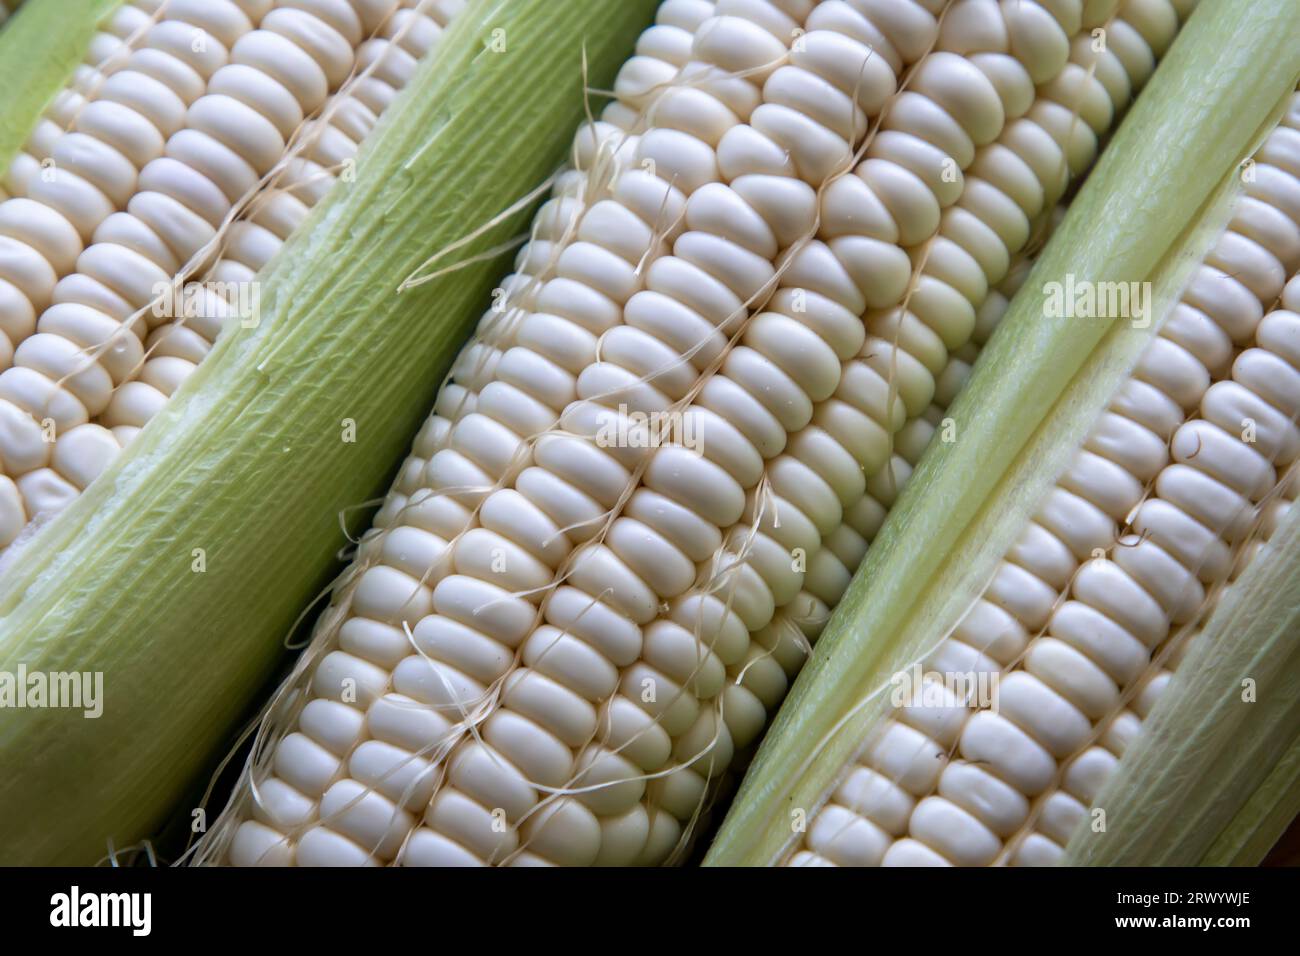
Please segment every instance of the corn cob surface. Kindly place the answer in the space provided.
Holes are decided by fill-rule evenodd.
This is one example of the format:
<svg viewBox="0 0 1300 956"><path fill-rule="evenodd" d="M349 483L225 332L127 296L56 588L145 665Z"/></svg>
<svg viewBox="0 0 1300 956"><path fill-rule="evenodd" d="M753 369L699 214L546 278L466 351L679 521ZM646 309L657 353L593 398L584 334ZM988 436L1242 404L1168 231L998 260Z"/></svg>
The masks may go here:
<svg viewBox="0 0 1300 956"><path fill-rule="evenodd" d="M808 684L778 746L789 749L794 727L810 737L800 764L784 781L773 781L768 763L736 820L725 826L713 860L733 861L760 813L765 834L754 853L788 865L1041 865L1063 862L1069 849L1087 859L1123 860L1113 840L1097 855L1083 847L1106 832L1107 787L1185 658L1197 657L1200 681L1236 699L1228 670L1209 685L1200 632L1213 624L1217 642L1227 637L1216 613L1291 509L1291 464L1300 452L1298 371L1290 334L1300 266L1300 219L1296 215L1296 95L1276 107L1280 123L1211 196L1179 245L1205 250L1161 263L1159 299L1123 310L1106 354L1071 386L1086 409L1078 439L1034 439L1050 461L1030 477L1032 462L1019 461L977 522L985 534L998 514L1014 521L994 534L1005 546L964 545L978 579L952 567L933 587L954 590L909 615L917 638L900 646L924 649L891 677L865 669L836 688L828 660ZM1031 292L1021 323L1037 303L1045 320L1088 321L1093 313L1057 312L1050 283ZM1042 493L1013 504L1017 480L1034 487L1046 477ZM1125 790L1126 834L1140 832L1131 817L1142 806ZM881 620L864 602L840 622ZM1249 640L1271 640L1272 607ZM1063 406L1050 414L1060 430L1076 429ZM1192 752L1178 750L1165 720L1161 737L1178 758ZM1158 763L1143 746L1147 782Z"/></svg>
<svg viewBox="0 0 1300 956"><path fill-rule="evenodd" d="M1264 172L1241 207L1125 385L958 629L923 666L930 672L999 675L998 711L971 706L936 683L930 698L907 707L870 741L829 802L813 819L792 864L1054 863L1169 680L1171 668L1186 646L1179 628L1200 615L1232 573L1261 546L1250 535L1274 527L1290 504L1287 470L1300 450L1299 315L1300 223L1285 201L1300 188L1300 141L1291 127L1281 126L1256 157Z"/></svg>
<svg viewBox="0 0 1300 956"><path fill-rule="evenodd" d="M413 436L452 353L473 322L465 306L489 293L501 260L493 248L527 222L521 214L501 213L551 175L565 154L551 129L576 126L582 115L581 75L606 86L654 8L645 0L568 0L561 6L542 0L475 0L454 18L436 51L417 66L419 90L398 94L356 158L355 176L343 175L255 278L264 291L260 324L230 322L194 375L67 508L11 544L0 579L0 669L103 671L111 704L98 721L52 709L9 710L0 725L0 762L29 769L0 781L0 826L4 861L95 861L110 840L120 849L147 835L226 738L281 652L280 640L303 605L327 580L341 542L337 510L372 497L388 483L384 467ZM44 33L36 47L59 49L61 62L44 71L22 111L34 119L53 75L68 76L85 48ZM398 287L434 249L452 245L464 255L451 276L397 295ZM16 29L57 18L62 2L95 7L94 0L37 0L0 40L11 53ZM72 779L93 780L100 796L91 812L72 822L64 811L79 790ZM164 732L147 735L144 708L169 713ZM22 140L8 125L0 131L7 151ZM490 218L496 235L464 233ZM217 622L233 631L214 642ZM279 481L282 468L302 480Z"/></svg>
<svg viewBox="0 0 1300 956"><path fill-rule="evenodd" d="M1104 835L1112 797L1131 834L1135 786L1164 772L1150 742L1191 699L1227 621L1246 621L1245 645L1274 645L1286 609L1260 587L1291 572L1300 410L1300 93L1277 101L1278 61L1249 83L1275 110L1205 89L1206 102L1237 103L1242 119L1192 124L1249 133L1253 157L1213 189L1238 138L1205 146L1207 173L1165 165L1197 201L1148 226L1149 255L1118 234L1110 261L1159 279L1159 295L1119 306L1138 333L1066 331L1041 349L1011 304L1053 228L1085 235L1065 207L1167 52L1173 79L1134 110L1176 143L1168 100L1215 20L1266 47L1258 23L1286 12L1193 15L1196 0L664 0L598 113L581 126L518 255L464 347L292 674L267 706L236 793L193 859L230 865L658 865L684 862L730 780L739 780L796 677L796 700L750 774L766 781L724 827L714 857L735 859L738 827L753 826L752 854L783 865L1035 865L1124 858ZM10 611L54 523L65 543L77 503L156 468L160 438L221 375L249 372L227 356L257 349L261 282L273 277L273 314L312 285L297 250L331 244L366 142L455 18L512 16L477 0L136 0L109 8L69 81L25 139L0 129L9 164L0 193L0 573ZM1259 816L1288 771L1282 762L1228 788L1223 817L1196 847L1208 859L1248 859L1275 823ZM970 533L986 530L967 570L942 569L949 591L914 610L889 558L927 526L938 544ZM543 192L539 188L456 242L436 223L442 244L390 294L403 295L485 262L520 240L447 264ZM957 494L937 462L974 420L978 447L1005 425L1005 443ZM1042 388L1042 410L1009 415L989 367L1007 369L1008 341L1025 346L1015 368ZM883 713L879 689L862 680L909 646L911 695ZM844 620L885 621L883 637L837 681L826 661L844 661ZM785 748L791 831L774 828L771 754ZM272 348L249 396L308 359ZM952 531L912 506L948 484ZM801 763L790 759L790 729L826 716ZM860 603L874 587L899 601L892 618ZM507 50L504 31L480 38L485 59ZM1020 448L1044 449L1041 468L1014 457ZM32 118L46 92L32 93L16 113ZM1115 185L1110 151L1095 178Z"/></svg>
<svg viewBox="0 0 1300 956"><path fill-rule="evenodd" d="M13 197L0 205L6 269L0 276L0 465L0 547L11 544L30 522L57 514L106 468L189 375L230 321L255 322L256 276L331 186L337 173L351 169L358 148L463 0L142 0L119 8L96 36L72 86L56 100L9 171L6 186Z"/></svg>
<svg viewBox="0 0 1300 956"><path fill-rule="evenodd" d="M295 685L296 728L261 739L256 775L224 836L233 863L646 863L666 861L683 846L710 784L759 733L803 655L807 637L788 634L791 619L813 621L837 600L908 463L893 453L893 435L928 411L951 352L968 342L992 282L1001 281L1037 218L1091 162L1101 136L1171 40L1180 20L1173 6L1134 5L1134 27L1110 5L1085 23L1081 6L983 3L879 5L668 2L615 87L620 99L575 140L575 168L540 215L501 306L489 311L455 369L363 548L344 599ZM699 456L676 440L645 454L637 442L603 443L601 435L636 433L633 416L676 414L706 437ZM1103 22L1121 39L1102 71L1111 89L1092 77L1086 37Z"/></svg>

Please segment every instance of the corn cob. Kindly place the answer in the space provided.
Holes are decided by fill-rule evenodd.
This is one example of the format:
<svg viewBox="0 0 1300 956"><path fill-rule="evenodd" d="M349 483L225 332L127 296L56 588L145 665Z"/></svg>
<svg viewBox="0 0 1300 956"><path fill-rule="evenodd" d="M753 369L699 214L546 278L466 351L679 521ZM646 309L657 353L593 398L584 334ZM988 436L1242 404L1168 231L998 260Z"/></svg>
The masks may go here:
<svg viewBox="0 0 1300 956"><path fill-rule="evenodd" d="M88 102L87 98L97 95L108 74L120 69L143 33L153 25L161 6L161 0L142 0L134 3L122 3L106 17L90 40L82 61L74 70L69 84L59 92L40 117L22 149L11 161L3 186L10 196L25 197L27 182L39 174L44 161L49 160L60 137L71 128L78 113Z"/></svg>
<svg viewBox="0 0 1300 956"><path fill-rule="evenodd" d="M0 350L8 381L0 390L0 416L4 419L3 544L8 545L33 515L58 508L89 475L70 462L52 462L49 426L65 431L85 423L110 393L114 380L98 367L86 368L82 350L147 303L156 269L128 246L93 242L100 225L133 198L138 186L155 190L161 185L141 176L163 177L180 163L162 157L166 140L181 129L189 106L201 99L213 74L228 63L230 45L269 9L270 3L191 3L168 4L166 17L152 27L115 76L121 83L102 97L81 104L72 117L74 128L47 144L52 164L39 175L20 161L8 187L21 197L5 201L7 266L0 309L6 337ZM81 451L86 461L103 460L103 447L117 445L116 437L105 432ZM138 357L122 342L109 354L119 377ZM162 197L179 224L196 218L177 199ZM128 49L123 43L108 56L120 59Z"/></svg>
<svg viewBox="0 0 1300 956"><path fill-rule="evenodd" d="M1299 281L1284 285L1300 263L1300 217L1295 206L1298 141L1288 119L1300 104L1293 99L1283 110L1283 124L1264 141L1225 229L1186 280L1170 265L1166 285L1180 290L1142 354L1123 359L1132 344L1110 346L1133 377L1113 383L1109 408L1097 407L1091 431L1079 434L1074 459L1029 505L1006 508L1017 534L1001 533L1005 557L991 566L991 545L978 551L988 574L978 588L962 589L912 625L920 672L995 678L996 699L974 700L931 678L888 710L888 687L847 676L843 696L832 702L825 686L805 692L843 710L813 748L829 767L802 766L792 778L771 788L760 753L758 796L725 825L711 859L734 863L742 853L795 865L1038 865L1062 860L1064 846L1099 821L1097 796L1171 679L1168 672L1188 651L1182 634L1208 615L1242 544L1280 491L1279 475L1300 452L1300 375L1288 337ZM788 720L818 741L806 695ZM776 794L794 818L776 823ZM941 640L925 637L952 615ZM823 661L817 676L828 683L834 666ZM1064 439L1051 450L1060 457L1072 444ZM759 813L763 839L752 838Z"/></svg>
<svg viewBox="0 0 1300 956"><path fill-rule="evenodd" d="M282 177L256 197L247 217L233 224L226 237L223 256L208 273L211 281L228 284L250 283L334 181L335 173L353 162L358 147L388 105L413 74L420 59L428 53L453 15L463 7L463 0L441 0L437 3L404 0L403 6L383 22L377 34L356 47L357 70L376 69L333 99L326 116L304 129L302 135L313 142L306 159L295 161ZM143 427L209 351L215 330L189 326L183 317L156 330L147 344L150 357L132 380L118 388L98 424L111 429ZM358 35L347 36L354 43Z"/></svg>
<svg viewBox="0 0 1300 956"><path fill-rule="evenodd" d="M1064 206L1057 206L1035 226L1033 241L1010 266L1007 275L980 308L970 342L954 354L936 381L935 399L923 417L912 419L895 437L895 451L886 481L877 483L870 517L854 528L845 524L827 537L831 544L815 556L825 569L819 576L829 582L813 593L806 587L795 600L778 610L768 630L778 636L772 643L772 655L790 680L796 675L843 593L849 579L855 573L887 512L938 429L951 429L952 420L946 417L946 409L968 379L974 361L1005 313L1010 300L1027 277L1033 256L1064 211ZM709 807L733 796L749 756L742 751L726 774L710 788ZM707 821L702 820L700 829L707 830ZM816 568L807 577L819 577Z"/></svg>
<svg viewBox="0 0 1300 956"><path fill-rule="evenodd" d="M49 164L39 176L19 161L10 189L23 196L0 207L19 272L2 307L9 346L0 350L0 410L5 424L0 450L4 466L0 545L8 545L29 521L59 512L87 486L140 430L205 355L232 311L214 289L173 322L157 302L159 286L182 282L216 244L224 256L204 275L221 290L245 289L322 196L437 37L462 0L427 0L344 2L245 0L243 6L194 0L151 2L121 8L90 50L101 65L80 86L92 98L65 106L73 130L63 134L54 120L45 120L37 152L49 151ZM286 163L281 158L294 137L307 148ZM355 69L363 72L346 92L327 101ZM181 39L187 42L188 66L176 58ZM212 42L187 41L197 28ZM117 34L138 39L138 51Z"/></svg>
<svg viewBox="0 0 1300 956"><path fill-rule="evenodd" d="M785 674L763 640L776 612L797 597L805 580L831 598L825 560L805 577L791 551L817 559L822 545L891 457L891 434L928 408L949 353L968 339L991 279L1001 279L1036 216L1090 160L1115 108L1098 82L1104 107L1075 114L1091 76L1070 58L1072 38L1113 19L1113 5L1085 24L1080 6L965 2L944 6L821 3L793 22L770 4L722 2L696 29L692 59L753 78L748 117L706 105L695 65L657 71L634 59L621 77L623 94L658 84L638 121L625 101L576 141L580 172L603 150L632 167L593 198L577 177L542 215L520 262L554 262L556 278L520 286L519 313L490 311L457 366L360 555L350 585L317 641L290 710L298 730L262 743L261 765L231 823L203 852L239 863L662 862L680 845L710 780L754 737L785 690ZM680 410L711 435L701 458L670 442L649 455L601 444L603 426L624 429L629 407L642 415ZM1134 4L1141 31L1116 20L1133 66L1120 100L1144 80L1179 23L1172 7ZM898 74L910 67L906 92L894 98ZM972 22L987 34L971 47ZM699 102L692 117L677 101Z"/></svg>
<svg viewBox="0 0 1300 956"><path fill-rule="evenodd" d="M828 545L811 558L803 592L777 612L758 639L790 681L795 677L861 563L886 516L937 431L953 427L946 410L965 383L982 346L986 344L1007 309L1009 302L1026 278L1033 260L1026 250L1011 266L1007 275L980 308L970 342L952 355L936 382L934 400L923 416L912 419L894 436L895 448L888 468L879 472L857 509L854 525L844 524L827 536ZM1036 248L1065 209L1059 205L1040 223L1032 248Z"/></svg>
<svg viewBox="0 0 1300 956"><path fill-rule="evenodd" d="M1282 270L1300 263L1300 231L1279 205L1253 199L1239 208L1233 227L1278 226L1254 232L1266 246L1229 230L1206 262L1221 271L1235 250L1247 265L1232 272L1203 270L1138 366L1135 378L1031 523L982 599L925 666L941 673L999 673L1001 714L971 717L951 694L938 705L917 705L878 732L812 822L791 865L1055 863L1162 692L1189 643L1169 629L1205 612L1206 591L1249 563L1263 545L1249 535L1258 523L1269 533L1290 505L1285 480L1274 479L1271 465L1289 465L1296 404L1293 337L1278 332L1296 324L1291 301L1259 322L1260 306L1277 298ZM1272 439L1261 456L1243 440L1225 441L1242 424L1224 413L1225 394L1272 419ZM1161 441L1114 440L1136 418ZM1199 404L1201 415L1171 432L1172 422ZM1237 353L1235 345L1262 332L1262 341ZM1227 295L1211 287L1234 282ZM1285 343L1279 355L1263 343ZM1160 448L1169 439L1174 461ZM1117 535L1116 519L1130 530ZM1287 291L1300 294L1294 277Z"/></svg>
<svg viewBox="0 0 1300 956"><path fill-rule="evenodd" d="M1213 615L1187 644L1174 648L1177 669L1094 803L1106 813L1107 829L1079 826L1066 845L1066 861L1075 865L1142 864L1254 865L1265 859L1300 811L1300 751L1294 733L1300 719L1296 690L1297 667L1294 596L1299 586L1296 509L1288 508L1267 539L1268 561L1253 561L1223 594ZM1168 820L1145 809L1145 799L1153 793L1176 817ZM1215 801L1206 801L1199 781L1216 781ZM1294 466L1291 485L1280 491L1279 498L1294 495Z"/></svg>
<svg viewBox="0 0 1300 956"><path fill-rule="evenodd" d="M1038 819L1027 824L1020 836L1021 846L1029 845L1026 856L1037 852L1042 859L1055 859L1069 845L1075 829L1089 835L1089 807L1111 808L1106 789L1128 747L1148 730L1144 723L1162 697L1170 691L1174 673L1205 633L1199 628L1189 633L1186 627L1173 634L1129 693L1128 708L1111 718L1110 726L1100 738L1103 747L1117 760L1113 765L1107 755L1092 748L1073 760L1064 773L1064 780L1084 788L1085 801L1060 789L1044 801ZM1254 509L1257 527L1236 546L1233 573L1234 582L1248 566L1270 551L1270 541L1294 502L1296 470L1291 467L1269 496ZM1229 603L1241 588L1234 584L1225 586L1214 603ZM1264 321L1276 323L1280 316L1274 311ZM1261 846L1254 851L1261 854L1268 846ZM1282 822L1294 815L1294 810ZM1273 806L1267 812L1276 812Z"/></svg>
<svg viewBox="0 0 1300 956"><path fill-rule="evenodd" d="M677 35L658 33L622 80L621 98L576 143L576 171L565 175L478 338L453 371L452 401L440 403L317 640L275 718L296 721L300 732L260 741L280 777L256 774L204 858L296 863L661 862L683 846L709 787L784 692L785 641L779 626L837 601L867 543L849 518L870 496L877 516L907 479L954 356L990 304L986 292L1025 241L1030 221L1091 159L1116 107L1155 62L1122 55L1101 84L1080 63L1056 62L1049 27L1064 36L1062 57L1095 24L1129 30L1148 52L1164 48L1178 24L1171 5L1131 3L1132 11L1043 3L1039 20L1021 4L916 4L918 17L870 0L835 7L726 1L717 6L674 3L668 16L698 21L685 58ZM807 77L834 71L830 47L819 62L805 31L826 8L837 26L875 30L897 55L864 91L863 69L834 75L846 104L842 131ZM680 441L652 451L599 437L628 423L633 414L683 413L724 442L691 459ZM573 322L570 299L542 300L557 277L613 302L618 314L593 344L566 351L550 318ZM1054 144L1022 178L990 159L1008 140L1026 147L1025 117ZM572 734L575 708L537 706L544 681L594 706L590 733ZM199 346L143 384L165 397L204 355ZM1011 24L998 51L969 46L983 12ZM214 273L249 280L259 240L255 233ZM711 118L690 95L702 89L718 103L751 88L745 108ZM361 658L384 650L384 626L407 647L391 673ZM621 241L611 200L647 227L645 240ZM875 159L917 179L920 189L883 189ZM855 407L869 434L829 421L834 402ZM554 396L552 367L571 374L570 399L539 412ZM639 647L622 674L595 656L629 654L633 627ZM1278 240L1277 220L1254 213L1247 228ZM340 779L317 779L335 753L348 759ZM141 423L163 407L160 399L128 404ZM1005 850L1044 859L1034 834ZM783 44L776 60L760 61L758 36ZM916 154L928 135L944 175ZM634 170L655 182L638 196L626 180ZM589 492L603 512L569 508ZM598 689L607 669L629 687ZM698 309L705 328L673 322ZM840 184L856 174L873 198ZM826 299L805 319L809 289ZM936 203L933 217L916 209L923 194ZM632 283L617 284L622 265L632 264ZM376 567L391 573L363 593ZM443 591L448 580L480 591ZM376 616L356 613L367 598Z"/></svg>
<svg viewBox="0 0 1300 956"><path fill-rule="evenodd" d="M109 839L122 848L147 834L223 739L267 674L296 610L321 584L340 531L330 512L376 494L379 474L362 462L390 461L415 431L453 347L469 330L467 303L490 292L497 239L485 229L463 242L466 225L492 217L502 231L521 224L499 210L552 174L564 151L546 135L556 124L575 126L582 116L580 87L553 78L582 76L585 49L592 83L608 82L652 8L645 0L623 3L472 0L436 53L417 68L419 91L402 93L357 159L356 174L319 202L302 228L257 276L264 293L261 323L222 338L182 391L82 495L32 537L0 578L0 669L103 671L108 700L99 721L46 708L7 712L0 729L4 765L30 768L0 780L0 827L5 861L95 861ZM453 246L465 257L452 274L396 296L397 287L434 249ZM93 811L70 824L66 810L89 775L101 793ZM246 619L237 634L215 643L195 621ZM165 733L146 734L146 706L170 711ZM267 492L256 501L244 500L254 485ZM52 9L46 0L35 0L33 12Z"/></svg>
<svg viewBox="0 0 1300 956"><path fill-rule="evenodd" d="M917 704L883 729L837 795L851 803L832 802L812 820L798 862L809 852L838 862L899 864L948 861L966 864L1053 862L1169 679L1169 672L1146 673L1152 651L1204 606L1207 588L1228 576L1232 546L1256 521L1255 502L1275 488L1274 467L1287 467L1300 449L1300 434L1288 420L1300 414L1300 377L1287 356L1260 346L1297 322L1293 311L1261 312L1282 293L1283 270L1300 265L1300 223L1287 220L1276 244L1264 247L1234 230L1227 231L1138 365L1134 377L1089 437L1080 455L1045 501L979 601L924 668L942 673L999 673L1001 713L965 712L968 703L951 698L932 708ZM1257 450L1239 438L1241 415L1264 425ZM1123 706L1123 691L1134 687L1132 711ZM1300 306L1300 281L1291 281L1292 296ZM1174 424L1199 407L1200 417ZM1232 360L1234 348L1257 340Z"/></svg>

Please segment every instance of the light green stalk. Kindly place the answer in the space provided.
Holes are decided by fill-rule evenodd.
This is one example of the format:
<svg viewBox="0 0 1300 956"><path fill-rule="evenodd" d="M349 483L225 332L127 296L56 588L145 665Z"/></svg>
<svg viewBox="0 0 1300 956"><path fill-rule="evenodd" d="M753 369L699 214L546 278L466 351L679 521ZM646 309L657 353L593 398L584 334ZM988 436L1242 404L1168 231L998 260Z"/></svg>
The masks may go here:
<svg viewBox="0 0 1300 956"><path fill-rule="evenodd" d="M521 229L523 212L456 252L467 267L400 295L396 289L421 263L536 188L564 159L570 132L583 117L583 48L592 86L606 86L652 16L655 0L473 0L362 149L354 181L339 184L261 276L261 325L231 331L119 461L41 533L0 585L0 670L103 672L105 712L95 721L69 710L0 710L0 864L92 863L112 840L120 848L153 832L189 783L206 771L272 671L296 617L338 568L339 512L383 491L432 403L441 377L502 272L501 256L468 261ZM345 442L347 419L355 422L356 442Z"/></svg>
<svg viewBox="0 0 1300 956"><path fill-rule="evenodd" d="M934 649L979 595L1039 499L1057 478L1159 324L1137 329L1130 322L1045 316L1046 283L1151 281L1158 317L1174 302L1186 271L1202 254L1225 215L1225 183L1271 125L1300 73L1300 53L1289 39L1300 31L1300 7L1289 0L1224 0L1199 6L1098 163L984 352L966 389L950 411L957 429L955 442L932 445L912 477L779 713L705 862L713 865L766 864L778 860L792 839L792 811L813 812L885 710L890 677Z"/></svg>
<svg viewBox="0 0 1300 956"><path fill-rule="evenodd" d="M0 89L3 93L3 107L0 111L0 170L5 169L20 150L48 105L70 81L75 67L83 61L98 24L121 4L124 0L26 0L0 32Z"/></svg>

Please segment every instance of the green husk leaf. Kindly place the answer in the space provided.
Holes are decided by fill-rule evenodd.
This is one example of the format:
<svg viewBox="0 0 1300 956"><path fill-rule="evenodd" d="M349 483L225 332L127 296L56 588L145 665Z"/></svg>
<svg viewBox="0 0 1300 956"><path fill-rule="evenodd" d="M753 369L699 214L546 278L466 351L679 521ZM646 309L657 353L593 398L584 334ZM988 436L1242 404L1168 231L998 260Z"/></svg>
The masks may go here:
<svg viewBox="0 0 1300 956"><path fill-rule="evenodd" d="M282 654L281 640L338 566L339 511L382 493L434 398L441 377L505 268L501 257L472 261L523 228L522 212L456 252L466 267L399 295L397 288L421 263L536 188L566 157L569 133L583 119L583 55L592 87L606 87L653 14L656 0L472 0L362 150L353 183L339 183L261 276L261 319L256 329L230 329L207 360L118 462L34 540L0 585L0 670L103 672L104 712L96 721L69 710L0 710L0 766L23 771L0 774L0 863L90 863L153 832L181 794L212 762ZM356 423L356 442L343 441L345 418ZM206 571L195 572L196 549L203 549Z"/></svg>
<svg viewBox="0 0 1300 956"><path fill-rule="evenodd" d="M0 32L0 90L4 90L4 109L0 111L0 169L6 168L21 149L49 103L70 81L75 67L83 61L99 23L125 0L26 0Z"/></svg>
<svg viewBox="0 0 1300 956"><path fill-rule="evenodd" d="M1300 802L1300 640L1300 509L1292 508L1270 540L1269 552L1251 564L1224 597L1178 667L1169 686L1144 723L1142 731L1093 805L1105 810L1106 830L1092 833L1086 818L1067 845L1064 863L1080 865L1257 865L1288 825Z"/></svg>
<svg viewBox="0 0 1300 956"><path fill-rule="evenodd" d="M1257 864L1271 852L1300 812L1300 737L1298 737L1262 783L1220 833L1215 842L1197 863L1207 866L1247 866Z"/></svg>
<svg viewBox="0 0 1300 956"><path fill-rule="evenodd" d="M980 593L1034 506L1058 475L1159 324L1137 329L1127 321L1046 317L1044 290L1048 282L1152 282L1154 315L1160 320L1225 219L1232 174L1265 134L1300 75L1300 54L1286 38L1300 29L1300 8L1286 0L1228 0L1199 6L1092 172L979 361L968 385L949 412L956 423L956 442L932 445L917 468L770 729L705 862L710 865L770 864L791 841L791 813L811 814L885 708L890 677L934 649Z"/></svg>

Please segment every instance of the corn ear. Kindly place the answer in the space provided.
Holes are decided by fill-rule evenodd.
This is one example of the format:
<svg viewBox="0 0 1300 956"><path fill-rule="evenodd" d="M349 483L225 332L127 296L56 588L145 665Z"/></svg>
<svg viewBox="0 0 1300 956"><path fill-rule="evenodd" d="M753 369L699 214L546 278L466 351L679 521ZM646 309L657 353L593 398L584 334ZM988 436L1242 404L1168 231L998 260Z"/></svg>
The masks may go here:
<svg viewBox="0 0 1300 956"><path fill-rule="evenodd" d="M1097 831L1085 823L1072 837L1064 861L1067 865L1258 865L1300 807L1300 641L1300 511L1289 514L1272 538L1268 559L1255 561L1228 592L1177 669L1171 687L1155 707L1138 739L1094 804L1105 811L1106 829Z"/></svg>
<svg viewBox="0 0 1300 956"><path fill-rule="evenodd" d="M502 268L501 255L486 255L527 221L515 215L454 252L464 267L400 295L397 287L428 258L536 189L566 157L554 129L575 127L584 115L582 81L606 87L654 10L654 0L510 0L473 0L361 151L354 181L338 185L261 275L261 321L253 328L232 328L168 406L85 494L37 534L0 583L0 670L101 672L104 690L103 715L92 721L69 709L13 709L0 724L0 765L25 770L0 776L0 863L94 863L111 843L120 848L147 837L218 752L270 673L297 613L327 581L341 537L336 514L380 493L434 397L440 378ZM208 625L222 620L220 641Z"/></svg>
<svg viewBox="0 0 1300 956"><path fill-rule="evenodd" d="M888 707L889 677L921 659L943 639L981 590L1041 494L1049 487L1175 302L1188 268L1199 260L1227 220L1237 169L1275 122L1300 73L1300 58L1283 38L1300 31L1300 10L1293 3L1227 1L1199 6L1097 164L978 363L969 383L948 414L956 421L956 441L932 445L904 491L769 731L706 861L713 865L775 863L792 837L791 813L812 811L838 771ZM1048 282L1065 283L1068 274L1077 282L1151 282L1155 320L1140 329L1118 320L1054 318L1045 315L1043 290Z"/></svg>
<svg viewBox="0 0 1300 956"><path fill-rule="evenodd" d="M0 113L0 169L6 168L23 145L44 110L58 92L65 87L75 68L80 62L101 20L122 4L123 0L29 0L8 20L0 37L0 90L4 90L4 109Z"/></svg>

